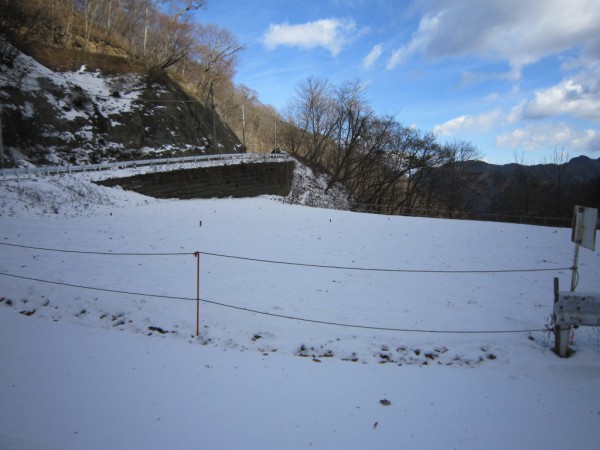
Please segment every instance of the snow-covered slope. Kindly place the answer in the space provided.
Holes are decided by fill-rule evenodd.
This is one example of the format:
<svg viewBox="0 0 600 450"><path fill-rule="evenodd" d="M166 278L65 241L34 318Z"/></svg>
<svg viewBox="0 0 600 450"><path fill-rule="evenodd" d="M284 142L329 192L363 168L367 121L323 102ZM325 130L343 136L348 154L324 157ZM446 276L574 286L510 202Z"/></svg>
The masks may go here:
<svg viewBox="0 0 600 450"><path fill-rule="evenodd" d="M49 448L462 448L599 448L597 427L600 416L600 334L593 328L578 329L574 336L575 356L562 361L550 350L554 339L544 329L551 313L553 276L568 287L573 249L569 230L506 224L368 215L285 204L270 198L187 201L161 201L89 184L90 173L0 184L0 388L0 447ZM600 251L581 251L579 291L600 291ZM200 335L196 337L196 252L200 252ZM541 272L494 272L508 269L549 269ZM46 202L52 196L63 201Z"/></svg>
<svg viewBox="0 0 600 450"><path fill-rule="evenodd" d="M35 215L58 214L65 217L86 214L93 214L96 209L105 207L118 208L135 204L146 204L158 201L152 198L141 196L131 192L125 193L120 192L120 188L108 189L97 185L92 182L112 178L124 178L141 174L224 165L239 164L245 161L240 159L219 160L120 168L114 167L110 170L85 172L70 176L22 175L18 182L0 184L2 191L0 198L0 211L2 215ZM332 188L326 191L329 180L326 175L317 175L308 167L296 160L291 193L286 197L273 197L273 199L284 203L316 207L348 210L351 205L348 193L339 183L335 183ZM256 162L270 161L257 155Z"/></svg>
<svg viewBox="0 0 600 450"><path fill-rule="evenodd" d="M8 166L83 164L185 154L215 153L213 139L213 122L201 103L186 93L167 76L155 79L136 73L109 74L87 68L84 64L71 73L54 71L15 49L0 35L0 46L8 53L13 52L14 59L6 57L0 63L0 98L3 114L3 137ZM243 151L241 143L229 128L217 118L216 130L220 151L230 153Z"/></svg>

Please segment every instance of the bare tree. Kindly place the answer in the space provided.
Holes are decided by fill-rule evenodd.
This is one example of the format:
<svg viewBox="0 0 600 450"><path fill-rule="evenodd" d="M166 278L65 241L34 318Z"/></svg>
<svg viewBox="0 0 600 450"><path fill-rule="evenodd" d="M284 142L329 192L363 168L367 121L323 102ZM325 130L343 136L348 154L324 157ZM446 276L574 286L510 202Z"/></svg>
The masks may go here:
<svg viewBox="0 0 600 450"><path fill-rule="evenodd" d="M334 131L335 147L328 155L327 165L332 175L328 187L339 181L345 182L351 177L356 165L360 150L363 146L369 120L373 115L373 110L369 108L363 97L364 89L359 81L345 82L335 89L335 100L336 126Z"/></svg>
<svg viewBox="0 0 600 450"><path fill-rule="evenodd" d="M91 32L95 22L99 17L103 0L76 0L76 4L83 18L84 28L84 43L82 51L86 53L88 48Z"/></svg>
<svg viewBox="0 0 600 450"><path fill-rule="evenodd" d="M394 139L400 125L391 117L384 117L380 118L372 116L367 119L361 139L360 150L356 153L351 175L345 178L345 183L351 190L353 196L358 202L380 208L386 207L394 202L389 200L394 197L398 180L403 176L400 169L400 155L396 150Z"/></svg>
<svg viewBox="0 0 600 450"><path fill-rule="evenodd" d="M552 154L550 163L546 163L548 172L548 176L552 181L550 204L545 208L547 212L557 217L567 216L572 213L570 205L566 205L566 200L569 182L569 178L567 170L567 164L569 160L569 155L562 149L559 151L555 148Z"/></svg>
<svg viewBox="0 0 600 450"><path fill-rule="evenodd" d="M434 174L436 187L438 192L438 196L444 200L445 208L451 211L469 211L483 192L482 180L479 179L477 173L473 174L469 172L470 162L479 159L481 155L477 148L471 143L466 141L454 141L456 142L446 143L442 148L442 155L444 158L444 163Z"/></svg>
<svg viewBox="0 0 600 450"><path fill-rule="evenodd" d="M195 25L193 28L193 35L195 44L192 50L191 59L198 64L197 72L199 72L195 77L195 83L199 92L205 93L210 85L220 79L224 78L229 79L233 78L238 61L238 54L246 48L239 43L234 35L229 30L210 24L208 25Z"/></svg>
<svg viewBox="0 0 600 450"><path fill-rule="evenodd" d="M190 31L189 23L176 21L167 16L159 15L157 25L150 36L149 44L150 50L147 57L149 62L150 71L159 69L165 70L173 66L188 56L194 43Z"/></svg>
<svg viewBox="0 0 600 450"><path fill-rule="evenodd" d="M358 81L345 82L338 86L317 78L310 77L298 85L295 96L286 109L285 115L289 122L285 132L285 143L292 152L307 159L312 164L328 172L331 176L329 187L338 181L343 183L357 202L372 205L383 210L424 202L426 187L431 186L431 175L434 169L442 165L444 152L431 133L422 133L412 128L402 126L391 116L377 118L363 96L363 88ZM465 144L456 147L455 158L465 158L472 146Z"/></svg>
<svg viewBox="0 0 600 450"><path fill-rule="evenodd" d="M321 165L327 147L333 145L335 131L339 123L335 99L332 87L328 81L313 77L309 77L298 85L295 98L288 109L288 118L295 127L300 130L299 139L295 139L297 147L291 150L295 153L301 154L316 165Z"/></svg>
<svg viewBox="0 0 600 450"><path fill-rule="evenodd" d="M503 172L499 170L495 170L491 175L489 183L489 212L494 214L498 213L501 209L505 190L506 190L507 176Z"/></svg>
<svg viewBox="0 0 600 450"><path fill-rule="evenodd" d="M204 0L190 1L192 0L169 0L170 5L174 19L178 20L187 15L193 11L201 9L206 6L206 1ZM167 0L161 0L164 2Z"/></svg>
<svg viewBox="0 0 600 450"><path fill-rule="evenodd" d="M522 214L529 216L533 211L534 196L539 183L539 179L525 162L525 158L523 153L519 154L515 153L515 168L509 188L509 191L513 200L513 210L510 212L517 214Z"/></svg>
<svg viewBox="0 0 600 450"><path fill-rule="evenodd" d="M436 141L435 135L429 132L424 133L412 127L410 128L404 128L398 138L397 147L401 150L404 157L406 169L406 176L403 185L403 194L398 200L397 206L409 208L422 207L429 209L432 205L433 201L433 192L431 182L433 172L442 164L441 148Z"/></svg>

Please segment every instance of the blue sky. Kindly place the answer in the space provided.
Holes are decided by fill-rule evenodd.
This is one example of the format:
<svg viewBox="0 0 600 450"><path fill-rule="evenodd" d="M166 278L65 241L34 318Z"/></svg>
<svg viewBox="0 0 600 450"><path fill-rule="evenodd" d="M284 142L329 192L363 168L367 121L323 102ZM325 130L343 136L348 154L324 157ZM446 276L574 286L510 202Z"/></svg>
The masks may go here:
<svg viewBox="0 0 600 450"><path fill-rule="evenodd" d="M242 54L235 81L257 91L262 102L281 110L292 97L299 82L312 75L337 84L349 80L359 80L366 86L366 98L378 114L394 114L403 124L434 132L441 141L468 140L476 145L486 161L499 164L521 161L530 164L551 161L553 152L600 158L600 2L595 0L350 0L207 0L207 8L195 13L199 22L216 24L232 31L247 48Z"/></svg>

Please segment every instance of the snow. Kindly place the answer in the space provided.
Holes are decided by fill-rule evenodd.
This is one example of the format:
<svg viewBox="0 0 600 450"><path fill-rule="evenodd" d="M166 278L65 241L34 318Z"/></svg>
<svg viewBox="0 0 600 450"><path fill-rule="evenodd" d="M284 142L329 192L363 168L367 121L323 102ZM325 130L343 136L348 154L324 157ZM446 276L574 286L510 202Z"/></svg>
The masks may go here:
<svg viewBox="0 0 600 450"><path fill-rule="evenodd" d="M0 244L114 253L184 253L170 256L122 256L55 252L0 245L0 273L104 289L88 290L0 275L0 288L0 448L70 449L181 448L241 449L284 448L408 448L415 449L598 448L600 444L600 334L597 328L579 328L574 335L574 356L561 360L551 350L554 338L544 331L491 334L450 334L442 331L544 330L552 311L554 276L568 289L574 248L567 229L504 224L371 215L285 204L280 198L189 200L156 200L116 188L99 187L89 181L108 172L34 178L0 183ZM285 265L222 257L215 254L293 263L361 268L439 270L553 269L545 272L476 273L407 273ZM581 250L579 291L600 292L600 250ZM200 336L196 337L196 251L200 251L200 297L211 302L200 302ZM332 203L316 190L296 197ZM288 319L281 316L335 323L331 325ZM317 188L325 182L314 178L309 183ZM387 328L424 331L387 331L375 328Z"/></svg>
<svg viewBox="0 0 600 450"><path fill-rule="evenodd" d="M133 109L134 101L138 99L141 89L144 85L140 75L130 74L107 76L98 71L92 72L80 70L76 72L67 72L63 74L66 81L77 86L88 93L91 97L95 99L102 113L107 116L131 111Z"/></svg>
<svg viewBox="0 0 600 450"><path fill-rule="evenodd" d="M125 74L108 76L97 71L89 72L84 64L78 71L60 73L52 71L25 54L19 52L10 70L10 76L0 78L0 87L17 87L24 92L43 92L49 103L58 105L58 110L66 120L74 120L78 117L94 116L95 112L91 109L87 111L74 109L70 105L70 99L64 100L51 91L47 92L49 83L71 92L71 96L77 95L77 90L83 91L95 101L100 111L107 116L132 111L144 85L141 76L134 74ZM23 111L24 115L29 117L31 113L30 108L25 107ZM0 35L0 43L10 46L5 41ZM45 89L42 88L41 82L45 83Z"/></svg>

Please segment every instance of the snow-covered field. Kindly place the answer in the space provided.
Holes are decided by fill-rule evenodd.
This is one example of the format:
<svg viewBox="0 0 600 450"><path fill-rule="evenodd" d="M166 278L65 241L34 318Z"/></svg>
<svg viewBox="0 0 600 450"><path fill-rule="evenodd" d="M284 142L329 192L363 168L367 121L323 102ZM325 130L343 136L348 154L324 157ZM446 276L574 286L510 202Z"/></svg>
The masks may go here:
<svg viewBox="0 0 600 450"><path fill-rule="evenodd" d="M205 448L210 449L320 448L501 449L562 448L594 449L600 446L600 331L591 327L575 330L572 358L560 359L551 351L553 336L544 331L552 310L554 276L568 289L573 253L569 230L508 224L369 215L283 204L270 198L176 201L157 200L89 183L92 173L0 183L0 448L57 449ZM579 291L600 292L600 251L581 250ZM200 310L200 335L196 338L196 251L200 252ZM510 269L553 269L539 272L492 272Z"/></svg>

